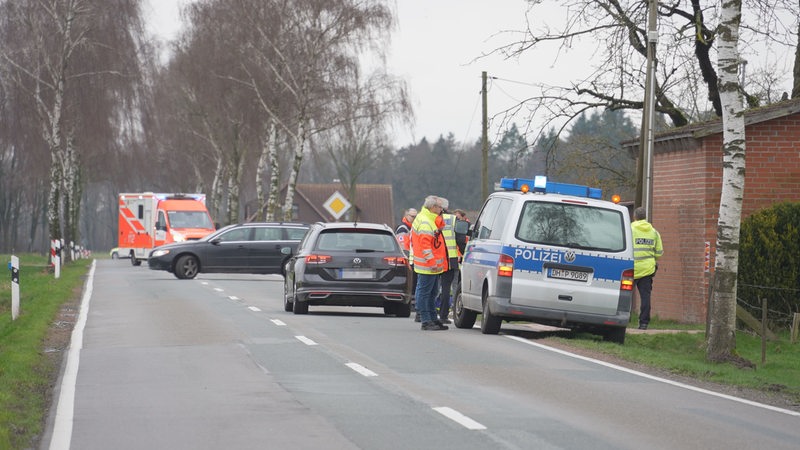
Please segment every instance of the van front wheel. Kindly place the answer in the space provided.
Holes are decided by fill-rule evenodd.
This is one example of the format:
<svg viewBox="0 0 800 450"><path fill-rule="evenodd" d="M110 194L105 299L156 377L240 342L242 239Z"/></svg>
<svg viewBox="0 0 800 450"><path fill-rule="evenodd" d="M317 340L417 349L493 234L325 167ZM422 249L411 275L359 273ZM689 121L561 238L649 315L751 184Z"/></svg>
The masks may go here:
<svg viewBox="0 0 800 450"><path fill-rule="evenodd" d="M466 329L474 327L477 317L477 312L464 307L461 289L459 285L454 299L453 312L454 323L457 328Z"/></svg>

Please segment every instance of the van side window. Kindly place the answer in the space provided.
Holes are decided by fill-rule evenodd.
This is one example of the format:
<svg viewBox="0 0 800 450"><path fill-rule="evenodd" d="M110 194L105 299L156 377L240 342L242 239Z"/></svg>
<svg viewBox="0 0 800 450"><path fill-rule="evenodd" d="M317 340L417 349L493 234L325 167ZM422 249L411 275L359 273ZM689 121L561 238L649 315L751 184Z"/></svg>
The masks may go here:
<svg viewBox="0 0 800 450"><path fill-rule="evenodd" d="M500 199L499 205L495 214L495 218L489 239L495 240L499 240L502 238L502 234L505 229L510 216L512 201L508 199Z"/></svg>
<svg viewBox="0 0 800 450"><path fill-rule="evenodd" d="M490 198L481 212L475 226L473 236L479 239L491 239L495 240L500 239L503 230L507 222L512 204L511 200L497 197L495 198Z"/></svg>
<svg viewBox="0 0 800 450"><path fill-rule="evenodd" d="M499 199L494 198L490 198L484 206L476 222L474 229L473 237L477 239L486 239L491 233L491 226L494 219L494 214L496 211L499 204Z"/></svg>

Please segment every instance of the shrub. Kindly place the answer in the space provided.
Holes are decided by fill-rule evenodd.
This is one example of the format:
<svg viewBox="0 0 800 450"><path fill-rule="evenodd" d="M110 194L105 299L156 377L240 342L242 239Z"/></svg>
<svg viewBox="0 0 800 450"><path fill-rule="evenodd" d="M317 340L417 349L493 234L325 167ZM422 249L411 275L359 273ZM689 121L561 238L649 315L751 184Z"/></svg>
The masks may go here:
<svg viewBox="0 0 800 450"><path fill-rule="evenodd" d="M739 269L738 274L738 295L741 305L757 317L761 316L761 298L768 298L769 321L788 328L793 313L800 312L800 202L785 202L776 204L758 212L743 220L740 235Z"/></svg>

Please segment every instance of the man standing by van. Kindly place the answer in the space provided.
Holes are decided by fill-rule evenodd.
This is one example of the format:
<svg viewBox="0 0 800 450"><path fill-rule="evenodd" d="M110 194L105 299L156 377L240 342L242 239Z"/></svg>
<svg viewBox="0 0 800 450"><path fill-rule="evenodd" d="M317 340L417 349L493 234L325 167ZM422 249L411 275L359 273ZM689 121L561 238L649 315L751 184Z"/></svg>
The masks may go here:
<svg viewBox="0 0 800 450"><path fill-rule="evenodd" d="M640 300L639 329L646 330L650 320L651 297L653 278L657 269L657 262L663 253L662 241L658 232L646 219L646 209L642 207L637 207L634 212L635 221L631 224L632 230L634 257L634 277Z"/></svg>
<svg viewBox="0 0 800 450"><path fill-rule="evenodd" d="M411 249L414 261L414 270L418 276L415 296L416 300L416 309L421 313L421 330L448 330L447 326L442 324L436 316L434 304L439 275L446 270L447 249L440 230L436 223L436 219L444 209L443 204L444 200L436 196L431 195L426 198L423 207L412 224L411 237Z"/></svg>

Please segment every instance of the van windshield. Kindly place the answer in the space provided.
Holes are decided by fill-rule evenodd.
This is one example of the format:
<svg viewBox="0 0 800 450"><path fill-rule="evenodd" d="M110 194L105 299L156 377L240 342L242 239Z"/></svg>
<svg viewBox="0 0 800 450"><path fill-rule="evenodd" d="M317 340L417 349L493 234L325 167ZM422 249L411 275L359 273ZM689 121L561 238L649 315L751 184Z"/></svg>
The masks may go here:
<svg viewBox="0 0 800 450"><path fill-rule="evenodd" d="M213 229L214 227L207 213L203 211L167 211L170 226L173 228L194 228Z"/></svg>
<svg viewBox="0 0 800 450"><path fill-rule="evenodd" d="M615 210L576 204L530 201L525 203L518 225L516 236L519 240L532 243L600 251L619 252L625 250L625 222L622 213Z"/></svg>

